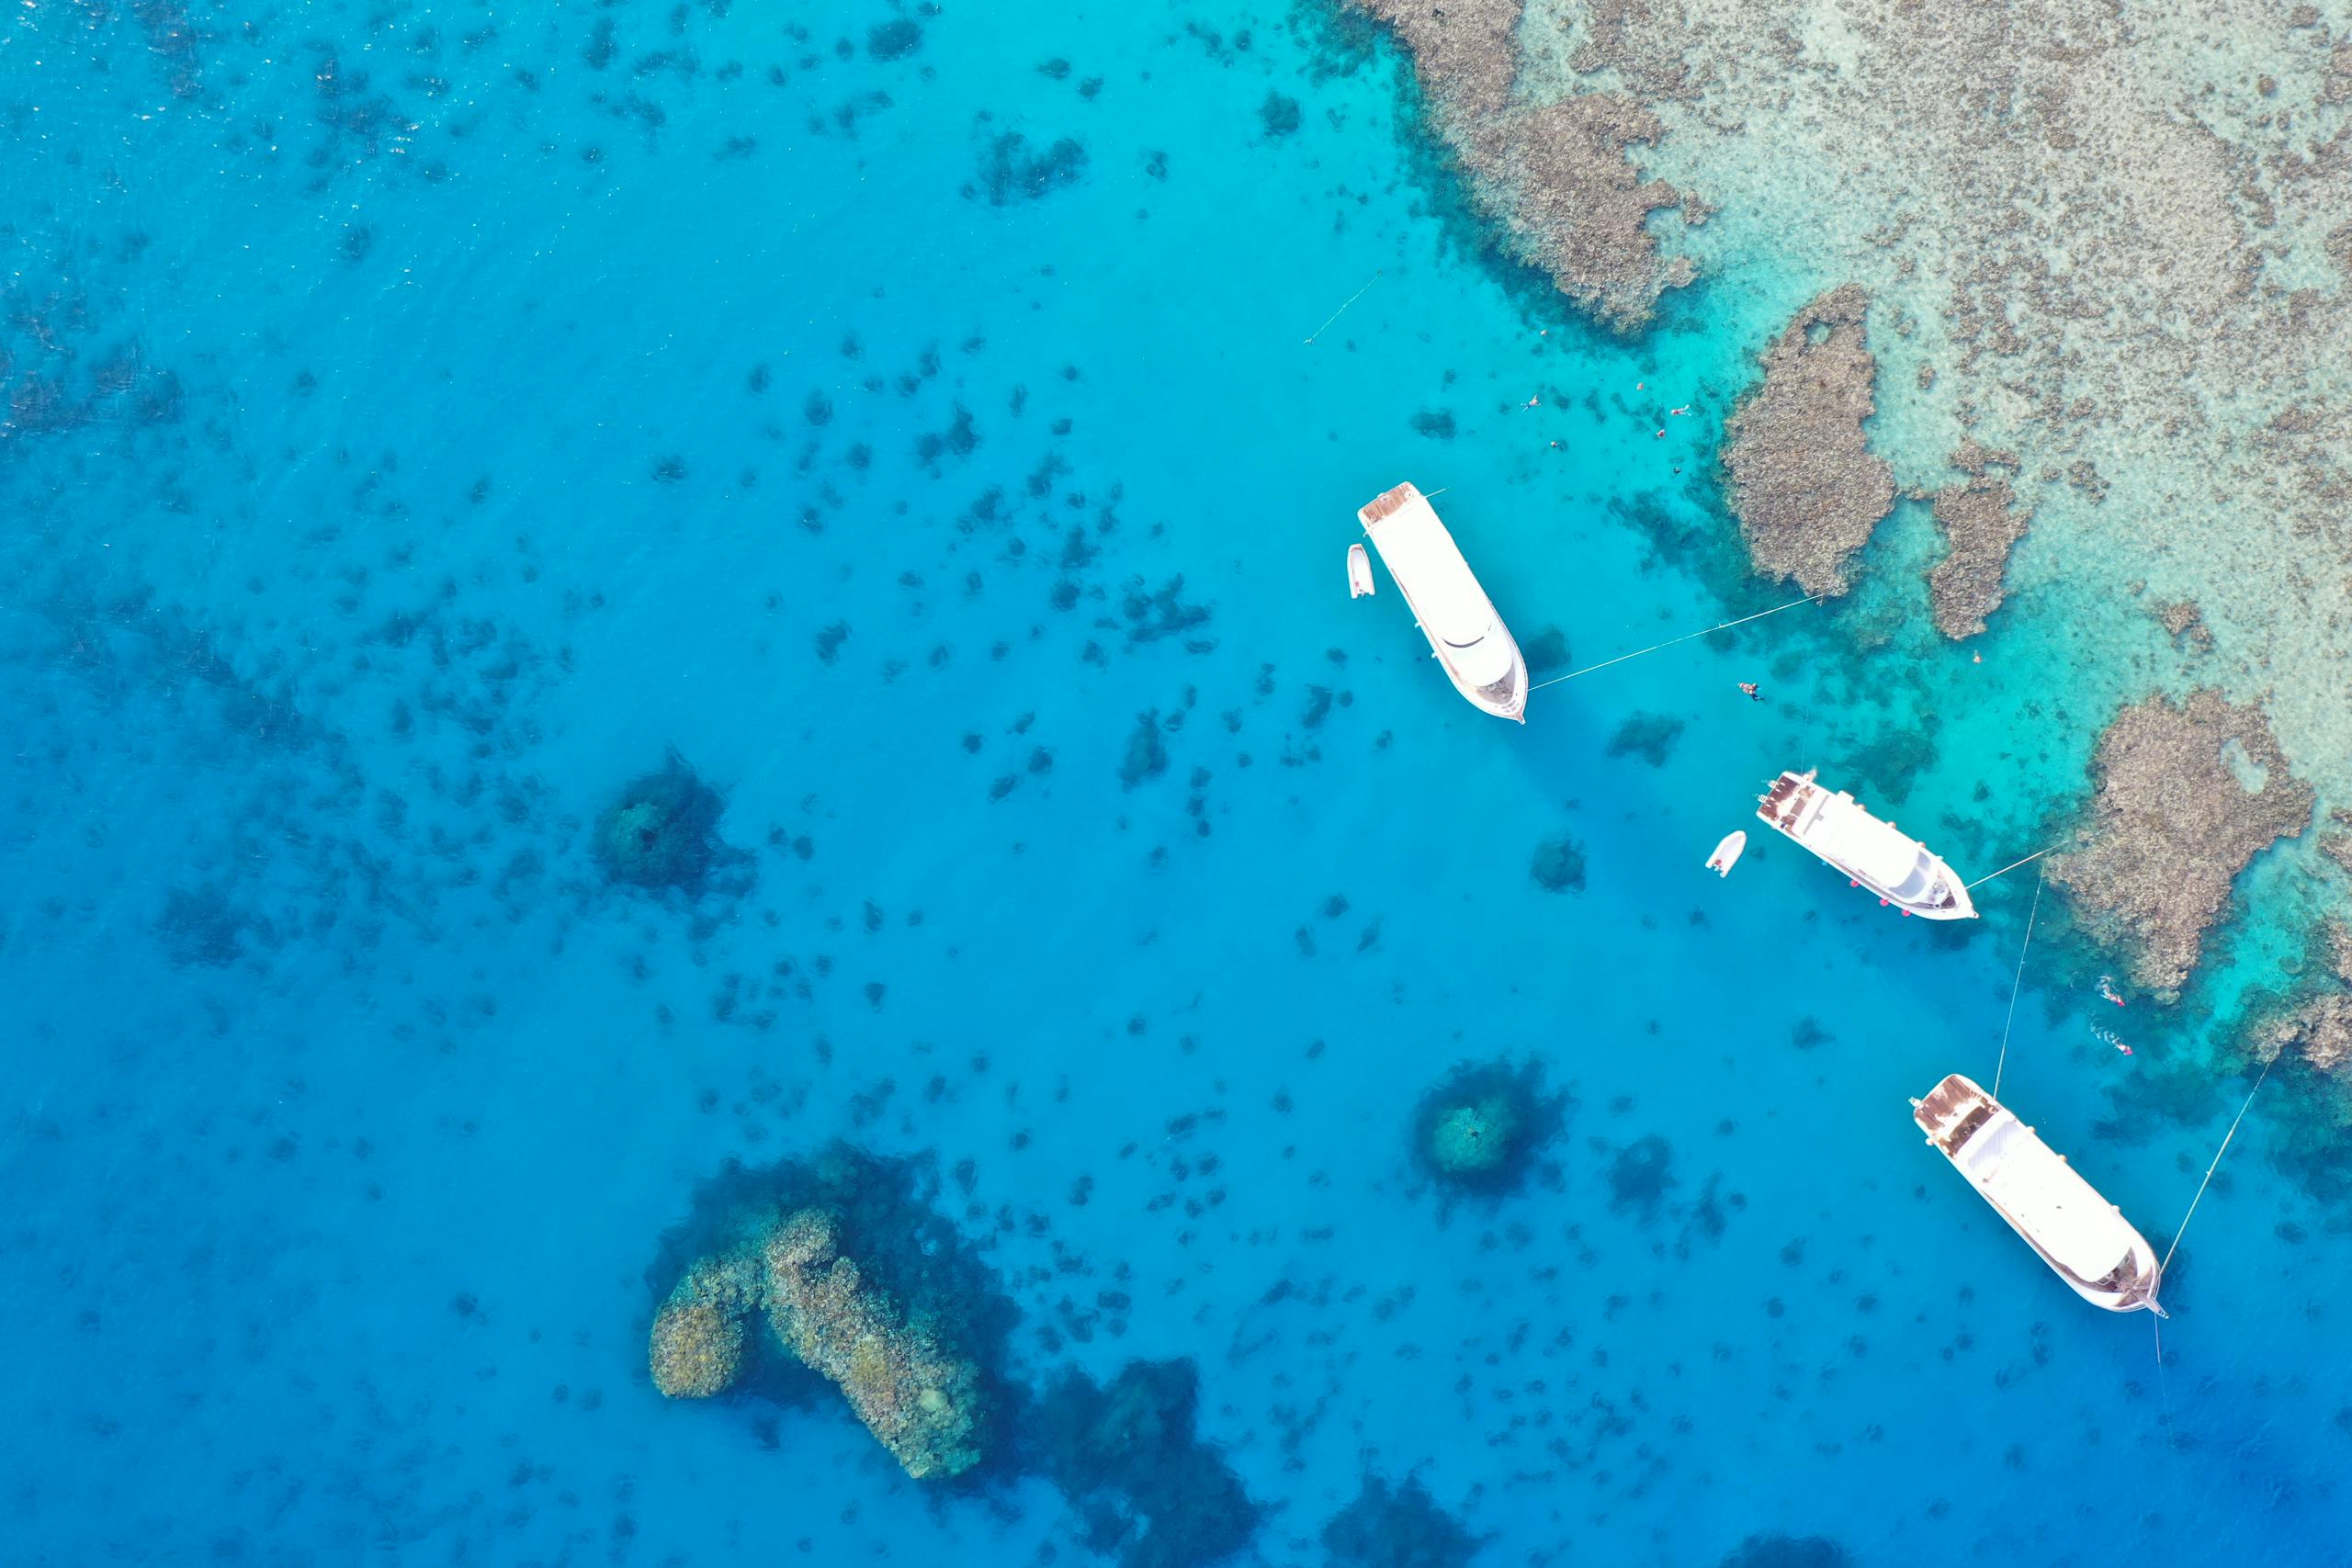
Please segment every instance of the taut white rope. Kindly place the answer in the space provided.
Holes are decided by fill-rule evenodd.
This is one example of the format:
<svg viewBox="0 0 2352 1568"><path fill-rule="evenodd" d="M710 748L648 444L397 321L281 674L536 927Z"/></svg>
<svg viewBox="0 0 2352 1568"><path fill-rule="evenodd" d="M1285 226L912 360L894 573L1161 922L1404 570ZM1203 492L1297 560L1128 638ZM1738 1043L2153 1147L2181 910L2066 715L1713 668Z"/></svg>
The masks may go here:
<svg viewBox="0 0 2352 1568"><path fill-rule="evenodd" d="M1385 269L1376 270L1370 280L1345 302L1311 334L1303 341L1306 345L1312 345L1322 333L1378 281Z"/></svg>
<svg viewBox="0 0 2352 1568"><path fill-rule="evenodd" d="M2030 912L2029 920L2013 979L2013 986L2004 1029L1992 1098L1997 1100L2006 1063L2006 1055L2021 982L2022 972L2033 931L2042 884L2041 877L2038 873L2037 885Z"/></svg>
<svg viewBox="0 0 2352 1568"><path fill-rule="evenodd" d="M1972 890L1975 887L1998 877L2022 865L2036 861L2050 852L2050 847L2045 848L2001 868L1997 871L1965 885L1965 888Z"/></svg>
<svg viewBox="0 0 2352 1568"><path fill-rule="evenodd" d="M2276 1060L2275 1056L2264 1068L2231 1125L2203 1179L2159 1269L2160 1274L2167 1268L2229 1145Z"/></svg>
<svg viewBox="0 0 2352 1568"><path fill-rule="evenodd" d="M1809 604L1816 603L1830 596L1826 592L1790 602L1769 610L1738 618L1589 666L1533 684L1528 689L1532 692L1689 640Z"/></svg>

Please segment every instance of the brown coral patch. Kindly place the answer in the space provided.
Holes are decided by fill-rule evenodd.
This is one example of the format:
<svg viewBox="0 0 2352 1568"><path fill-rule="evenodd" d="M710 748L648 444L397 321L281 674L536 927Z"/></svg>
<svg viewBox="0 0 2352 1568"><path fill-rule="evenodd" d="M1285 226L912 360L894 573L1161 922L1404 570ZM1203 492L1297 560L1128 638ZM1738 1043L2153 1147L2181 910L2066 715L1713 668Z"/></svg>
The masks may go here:
<svg viewBox="0 0 2352 1568"><path fill-rule="evenodd" d="M1642 179L1627 154L1630 145L1657 141L1663 132L1657 118L1629 96L1594 92L1483 123L1463 139L1461 147L1504 222L1516 254L1551 276L1555 286L1583 310L1617 332L1631 333L1646 324L1662 292L1691 282L1696 269L1687 257L1661 259L1649 214L1683 205L1683 194L1666 181Z"/></svg>
<svg viewBox="0 0 2352 1568"><path fill-rule="evenodd" d="M1414 59L1424 91L1448 117L1474 118L1495 113L1509 102L1517 67L1516 37L1524 0L1354 0L1361 9L1388 28Z"/></svg>
<svg viewBox="0 0 2352 1568"><path fill-rule="evenodd" d="M866 1279L854 1260L839 1255L838 1224L823 1211L805 1210L789 1217L764 1243L769 1313L779 1340L800 1359L836 1384L860 1419L913 1478L953 1475L971 1468L984 1456L978 1426L981 1404L978 1369L944 1346L926 1319L911 1317Z"/></svg>
<svg viewBox="0 0 2352 1568"><path fill-rule="evenodd" d="M649 1347L650 1371L657 1390L669 1398L710 1398L732 1386L744 1365L747 1337L743 1322L707 1301L684 1301L666 1304L654 1322Z"/></svg>
<svg viewBox="0 0 2352 1568"><path fill-rule="evenodd" d="M2005 479L1984 476L1944 488L1935 495L1932 514L1948 545L1946 556L1932 570L1929 580L1933 617L1939 632L1958 641L1985 631L1988 617L2006 599L2005 573L2009 553L2029 526L2030 512L2018 504L2011 485Z"/></svg>
<svg viewBox="0 0 2352 1568"><path fill-rule="evenodd" d="M2289 773L2289 764L2258 705L2233 705L2213 690L2199 690L2180 705L2159 694L2118 715L2100 739L2094 761L2098 788L2089 821L2077 834L2078 848L2050 862L2051 879L2069 890L2095 932L2134 948L2134 976L2150 990L2177 991L2199 957L2203 934L2222 913L2235 877L2260 851L2280 838L2299 835L2312 817L2315 792Z"/></svg>
<svg viewBox="0 0 2352 1568"><path fill-rule="evenodd" d="M1481 203L1502 226L1508 246L1518 258L1544 271L1577 307L1615 331L1631 333L1646 324L1663 290L1690 283L1695 271L1688 258L1662 259L1648 220L1655 211L1685 207L1687 197L1668 182L1643 179L1627 149L1663 135L1658 118L1630 96L1597 91L1532 107L1513 91L1520 63L1517 38L1523 0L1353 0L1360 9L1387 27L1410 56L1440 130L1464 162Z"/></svg>
<svg viewBox="0 0 2352 1568"><path fill-rule="evenodd" d="M1724 457L1732 486L1732 500L1757 572L1776 581L1794 580L1810 594L1842 594L1850 588L1845 567L1893 506L1894 489L1888 463L1868 452L1862 423L1874 412L1875 361L1868 349L1864 323L1869 297L1858 285L1848 284L1826 292L1799 312L1764 358L1764 379L1726 421Z"/></svg>

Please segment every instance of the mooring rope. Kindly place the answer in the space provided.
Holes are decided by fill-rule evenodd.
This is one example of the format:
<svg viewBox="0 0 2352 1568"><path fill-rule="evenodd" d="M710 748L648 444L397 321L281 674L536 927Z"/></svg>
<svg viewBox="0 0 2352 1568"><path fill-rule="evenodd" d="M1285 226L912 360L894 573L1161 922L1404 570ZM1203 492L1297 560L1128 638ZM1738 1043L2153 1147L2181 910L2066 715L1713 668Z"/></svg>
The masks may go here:
<svg viewBox="0 0 2352 1568"><path fill-rule="evenodd" d="M2159 1275L2167 1269L2219 1164L2277 1058L2273 1057L2265 1066L2222 1142L2159 1268Z"/></svg>
<svg viewBox="0 0 2352 1568"><path fill-rule="evenodd" d="M1352 295L1318 327L1314 333L1304 340L1305 345L1312 345L1322 333L1378 281L1385 269L1375 271L1371 279Z"/></svg>
<svg viewBox="0 0 2352 1568"><path fill-rule="evenodd" d="M1684 635L1653 646L1538 682L1528 688L1532 692L1676 645L1804 604L1817 603L1832 595L1821 593L1792 601L1768 610L1725 622L1702 630Z"/></svg>
<svg viewBox="0 0 2352 1568"><path fill-rule="evenodd" d="M2022 973L2038 914L2038 903L2043 882L2038 873L2037 885L2030 910L2029 920L2013 979L2013 987L2005 1021L1993 1095L1997 1100L2006 1062L2006 1052L2009 1043L2015 1010L2021 985Z"/></svg>
<svg viewBox="0 0 2352 1568"><path fill-rule="evenodd" d="M1994 873L1979 878L1965 885L1964 890L1971 890L2021 866L2038 860L2051 852L2049 846L2009 864Z"/></svg>
<svg viewBox="0 0 2352 1568"><path fill-rule="evenodd" d="M2154 1332L2155 1357L2165 1423L2167 1427L2173 1425L2173 1416L2169 1404L2168 1385L2164 1368L2164 1359L2161 1339L2161 1319L2154 1313L2150 1313L2150 1320Z"/></svg>

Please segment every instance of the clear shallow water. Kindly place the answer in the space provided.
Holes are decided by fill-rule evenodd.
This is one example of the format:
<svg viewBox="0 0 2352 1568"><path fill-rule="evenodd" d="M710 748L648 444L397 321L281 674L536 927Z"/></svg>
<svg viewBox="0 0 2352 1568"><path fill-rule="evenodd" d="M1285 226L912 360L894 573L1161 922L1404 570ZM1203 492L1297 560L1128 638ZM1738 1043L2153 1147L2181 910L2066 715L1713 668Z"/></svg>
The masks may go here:
<svg viewBox="0 0 2352 1568"><path fill-rule="evenodd" d="M894 12L349 12L22 11L6 35L12 385L46 378L0 449L9 530L5 970L12 1082L5 1314L19 1390L7 1464L20 1551L32 1560L1080 1560L1069 1511L1040 1482L927 1498L840 1412L664 1404L642 1371L654 1244L722 1160L808 1154L835 1134L970 1174L941 1197L1022 1305L1017 1373L1193 1357L1202 1423L1266 1510L1257 1557L1304 1562L1366 1473L1415 1473L1504 1561L1713 1562L1758 1531L1832 1536L1860 1562L2030 1560L2333 1561L2344 1386L2328 1353L2336 1219L2267 1164L2257 1114L2185 1249L2162 1380L2145 1325L2078 1308L1919 1145L1904 1104L1949 1069L1990 1073L2030 884L2012 877L1962 935L1894 921L1768 842L1721 885L1697 865L1778 766L1819 761L1980 872L2025 852L2076 784L2109 690L2082 656L2093 609L2037 588L1974 664L1902 628L1899 601L1774 620L1537 694L1525 732L1479 718L1429 669L1394 593L1351 604L1340 569L1356 504L1402 476L1432 489L1525 639L1556 626L1577 664L1775 602L1725 572L1710 441L1787 284L1755 275L1713 283L1638 344L1600 341L1484 256L1405 118L1396 73L1279 11L1145 6L1115 14L944 13L894 60L867 42ZM2129 1061L2090 1038L2086 960L2044 926L2005 1089L2153 1236L2170 1233L2235 1097L2185 1031L2128 1008ZM1577 1101L1542 1180L1497 1207L1442 1206L1404 1158L1412 1101L1455 1060L1532 1055ZM721 788L754 885L688 908L605 887L584 824L673 747ZM1587 857L1581 891L1546 893L1528 874L1538 844L1566 833ZM1637 713L1682 722L1658 764L1609 744ZM1654 1137L1670 1151L1662 1190L1611 1179Z"/></svg>

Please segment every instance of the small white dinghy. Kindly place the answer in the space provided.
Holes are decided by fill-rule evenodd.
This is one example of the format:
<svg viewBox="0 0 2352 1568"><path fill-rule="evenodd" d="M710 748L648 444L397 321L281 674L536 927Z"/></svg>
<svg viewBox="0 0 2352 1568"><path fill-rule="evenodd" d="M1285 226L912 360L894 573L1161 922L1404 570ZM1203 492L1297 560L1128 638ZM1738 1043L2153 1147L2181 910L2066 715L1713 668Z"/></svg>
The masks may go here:
<svg viewBox="0 0 2352 1568"><path fill-rule="evenodd" d="M1720 877L1726 877L1745 851L1747 837L1744 830L1734 830L1719 842L1706 863L1706 869L1715 871Z"/></svg>
<svg viewBox="0 0 2352 1568"><path fill-rule="evenodd" d="M1351 599L1375 594L1376 586L1366 547L1361 542L1350 545L1347 554L1347 568Z"/></svg>

